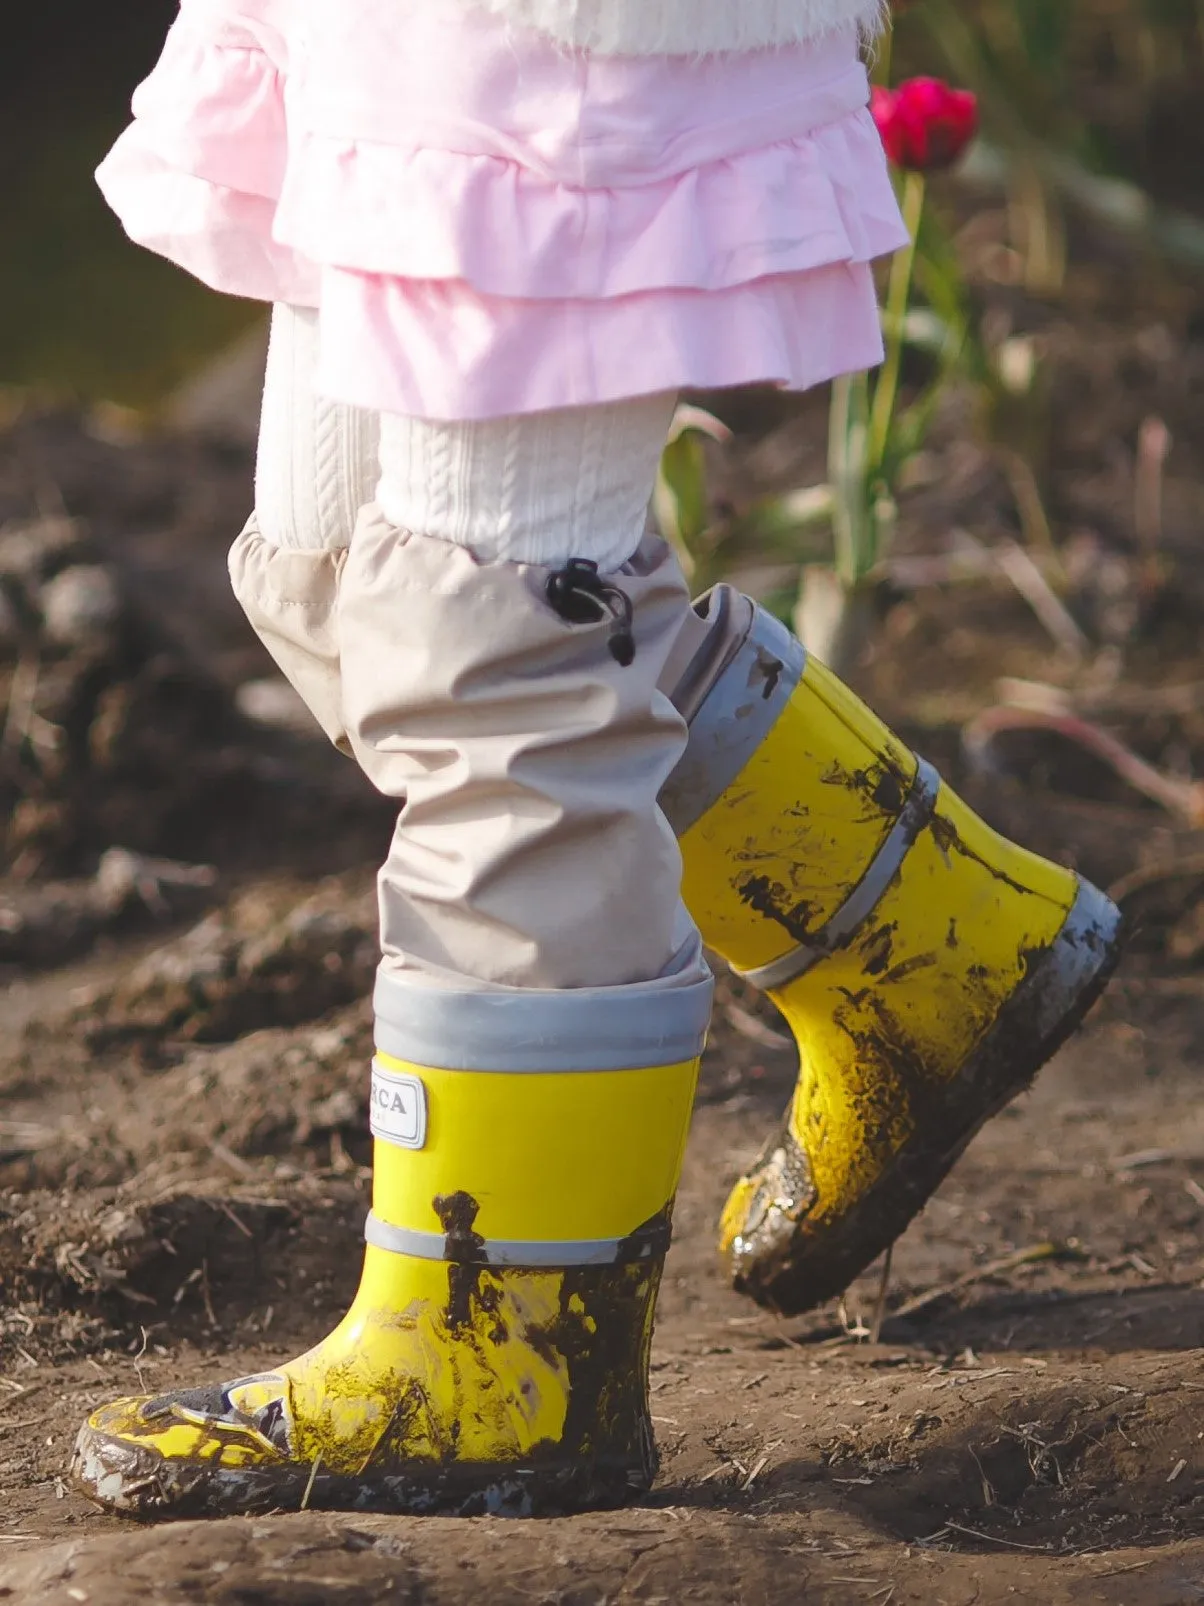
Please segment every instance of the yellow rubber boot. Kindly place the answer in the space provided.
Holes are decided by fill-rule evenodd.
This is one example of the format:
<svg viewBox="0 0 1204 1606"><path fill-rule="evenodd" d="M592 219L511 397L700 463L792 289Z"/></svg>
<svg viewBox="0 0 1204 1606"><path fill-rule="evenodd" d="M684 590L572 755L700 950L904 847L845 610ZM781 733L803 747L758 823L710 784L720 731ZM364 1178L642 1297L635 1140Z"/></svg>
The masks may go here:
<svg viewBox="0 0 1204 1606"><path fill-rule="evenodd" d="M212 1387L118 1401L95 1412L80 1432L71 1468L77 1488L109 1509L139 1517L212 1515L307 1507L471 1514L526 1514L615 1504L648 1487L657 1466L646 1390L652 1323L709 1006L709 983L661 997L650 992L615 1035L613 998L589 993L577 1025L597 1028L584 1069L565 1070L564 1028L574 1023L574 995L446 994L441 1007L461 1014L457 1069L412 1063L387 1051L391 1033L379 1030L372 1094L376 1173L363 1278L349 1315L318 1347L272 1372ZM627 1068L629 1029L654 1019L655 1048L641 1068ZM487 1048L491 1033L510 1037L514 1050L504 1056Z"/></svg>
<svg viewBox="0 0 1204 1606"><path fill-rule="evenodd" d="M1120 914L1105 896L1070 872L1013 845L990 829L860 701L770 617L724 587L699 606L714 621L709 646L682 683L677 700L691 722L690 748L661 799L684 850L686 901L708 944L775 1000L797 1036L802 1070L790 1108L751 1171L737 1183L723 1215L721 1240L736 1286L766 1305L794 1314L838 1294L902 1233L983 1122L1023 1089L1081 1019L1107 980L1120 949Z"/></svg>

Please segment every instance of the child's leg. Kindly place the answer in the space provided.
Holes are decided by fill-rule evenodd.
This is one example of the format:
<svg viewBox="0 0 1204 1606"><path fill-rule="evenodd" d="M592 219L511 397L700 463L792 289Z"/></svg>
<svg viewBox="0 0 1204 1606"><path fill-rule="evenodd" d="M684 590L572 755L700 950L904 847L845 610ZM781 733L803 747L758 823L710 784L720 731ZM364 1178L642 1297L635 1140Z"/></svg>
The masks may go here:
<svg viewBox="0 0 1204 1606"><path fill-rule="evenodd" d="M685 743L685 723L659 688L689 605L683 577L663 543L638 544L660 440L643 438L649 404L639 416L500 424L501 458L465 504L477 551L456 543L459 473L431 502L431 464L492 451L495 435L393 423L384 430L384 494L402 519L437 526L414 534L371 506L360 514L330 611L349 746L382 791L405 799L381 886L383 940L372 1087L374 1188L361 1290L343 1324L315 1350L263 1376L102 1407L82 1430L73 1467L80 1486L109 1506L142 1515L244 1511L301 1504L474 1512L568 1508L620 1500L649 1483L655 1464L646 1388L651 1325L711 994L697 934L680 903L680 854L656 800ZM488 556L489 543L552 558L536 565ZM601 575L588 553L631 560ZM611 449L585 450L595 427Z"/></svg>
<svg viewBox="0 0 1204 1606"><path fill-rule="evenodd" d="M620 575L643 541L648 497L674 406L670 396L619 405L453 426L384 418L379 513L363 518L344 572L340 604L344 706L357 758L382 791L407 801L381 881L383 975L446 970L489 984L559 988L646 981L673 967L691 927L679 910L680 857L655 801L685 739L679 718L656 689L689 605L677 565L658 542ZM602 620L589 627L567 623L544 595L550 573L572 559L594 562L631 603L638 629L636 662L620 668L606 649L611 616L595 603Z"/></svg>
<svg viewBox="0 0 1204 1606"><path fill-rule="evenodd" d="M316 311L280 304L273 310L257 458L255 513L232 547L229 562L233 590L261 640L332 741L346 752L334 610L339 578L359 510L372 497L379 474L379 420L376 414L325 399L315 389L319 334Z"/></svg>
<svg viewBox="0 0 1204 1606"><path fill-rule="evenodd" d="M736 1285L775 1310L793 1313L837 1295L905 1230L982 1123L1020 1091L1084 1016L1120 956L1120 915L1108 898L1070 871L1040 859L989 830L942 780L770 616L720 587L703 609L714 619L713 639L682 683L691 731L687 756L660 800L683 842L685 896L707 942L778 1003L800 1042L801 1079L783 1121L729 1199L721 1235Z"/></svg>
<svg viewBox="0 0 1204 1606"><path fill-rule="evenodd" d="M356 517L376 486L380 433L378 414L326 399L314 387L318 366L318 314L312 307L273 307L255 470L255 521L265 542L289 552L341 551L350 544Z"/></svg>
<svg viewBox="0 0 1204 1606"><path fill-rule="evenodd" d="M348 546L360 508L371 499L378 472L379 420L376 414L322 397L314 387L319 355L319 316L316 310L280 304L273 309L261 415L255 478L256 523L263 538L272 547L299 552L340 551Z"/></svg>
<svg viewBox="0 0 1204 1606"><path fill-rule="evenodd" d="M619 569L638 549L645 531L652 486L676 406L675 394L663 393L615 404L559 410L527 416L450 424L384 414L380 428L381 475L376 499L386 519L398 527L466 547L480 559L558 566L574 558L593 561L604 573Z"/></svg>
<svg viewBox="0 0 1204 1606"><path fill-rule="evenodd" d="M525 418L456 426L388 416L383 500L395 523L466 545L479 555L552 562L565 544L565 531L575 531L578 556L592 557L603 568L621 563L637 546L646 520L646 503L639 503L673 416L673 397L665 394L618 406L568 410ZM273 309L256 468L256 511L229 554L234 591L261 639L332 741L346 751L333 611L338 579L359 510L376 498L380 476L381 415L324 398L314 385L320 349L317 311L280 304ZM670 691L705 639L707 629L688 611L663 681Z"/></svg>

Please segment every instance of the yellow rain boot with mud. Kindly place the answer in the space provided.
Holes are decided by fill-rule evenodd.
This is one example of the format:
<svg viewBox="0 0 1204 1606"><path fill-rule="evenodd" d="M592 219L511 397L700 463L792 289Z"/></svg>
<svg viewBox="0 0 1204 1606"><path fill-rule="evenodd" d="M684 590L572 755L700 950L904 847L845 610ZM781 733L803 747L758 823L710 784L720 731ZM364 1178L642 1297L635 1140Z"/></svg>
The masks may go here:
<svg viewBox="0 0 1204 1606"><path fill-rule="evenodd" d="M401 1033L382 1022L373 1072L374 1190L362 1283L349 1314L324 1343L274 1372L220 1385L120 1401L97 1410L80 1432L72 1464L75 1487L108 1509L139 1517L189 1517L300 1508L522 1514L614 1505L649 1487L657 1463L646 1389L652 1322L709 1006L709 984L635 1000L616 1034L614 1000L603 995L444 994L433 1003L458 1051L414 1064L416 994ZM632 1027L657 1046L629 1069ZM565 1070L564 1042L589 1041L579 1068ZM514 1052L496 1052L509 1035Z"/></svg>
<svg viewBox="0 0 1204 1606"><path fill-rule="evenodd" d="M684 896L706 942L777 1003L797 1037L802 1068L791 1106L750 1172L737 1183L724 1212L720 1239L736 1286L767 1306L795 1314L838 1294L903 1232L983 1123L1019 1093L1081 1020L1107 981L1121 949L1120 912L1088 882L999 837L777 622L737 593L722 587L698 605L708 636L673 696L690 723L690 746L660 799L684 851Z"/></svg>

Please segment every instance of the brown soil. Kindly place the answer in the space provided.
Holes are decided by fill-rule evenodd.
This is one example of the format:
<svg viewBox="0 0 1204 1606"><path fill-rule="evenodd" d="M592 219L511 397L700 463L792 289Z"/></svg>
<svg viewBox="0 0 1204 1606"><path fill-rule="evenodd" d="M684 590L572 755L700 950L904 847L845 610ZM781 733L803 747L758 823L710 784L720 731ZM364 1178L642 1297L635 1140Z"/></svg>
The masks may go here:
<svg viewBox="0 0 1204 1606"><path fill-rule="evenodd" d="M729 991L706 1069L658 1333L652 1396L665 1463L654 1497L627 1513L533 1524L292 1516L143 1531L92 1511L59 1482L74 1427L89 1407L115 1392L254 1370L319 1338L350 1299L367 1180L360 1097L368 1022L360 1004L221 1044L178 1044L169 1069L133 1064L122 1049L86 1055L87 1014L38 1009L38 1028L10 1090L18 1120L44 1128L7 1173L23 1182L0 1205L2 1489L0 1599L35 1602L179 1602L759 1600L905 1600L1177 1603L1204 1600L1204 1376L1197 1353L1204 1322L1204 1125L1195 1096L1198 1001L1152 1002L1145 983L1125 980L1025 1102L991 1125L896 1252L890 1305L928 1304L888 1319L878 1345L857 1337L877 1297L874 1276L853 1288L843 1310L783 1323L750 1307L725 1288L711 1248L719 1192L757 1145L789 1089L792 1059Z"/></svg>
<svg viewBox="0 0 1204 1606"><path fill-rule="evenodd" d="M320 1338L352 1294L368 1178L363 1096L372 951L371 869L388 814L320 742L250 725L229 694L267 669L221 592L220 550L247 497L246 462L181 444L103 446L69 422L31 420L8 437L0 493L23 518L18 471L45 456L137 627L87 686L137 683L149 617L191 708L202 691L213 719L188 729L207 800L192 810L170 718L142 730L121 771L97 767L97 699L82 698L75 768L31 770L22 784L46 806L44 829L11 848L0 904L7 982L0 1019L0 1598L23 1606L382 1602L793 1602L1183 1606L1204 1601L1204 1113L1197 1089L1204 1009L1201 839L1052 738L1011 737L991 778L963 772L957 733L1003 673L1070 683L1074 676L1006 585L926 591L894 602L863 682L998 823L1110 884L1150 861L1182 867L1133 886L1128 903L1142 923L1131 956L1102 1005L1028 1096L987 1128L896 1251L881 1342L869 1342L877 1269L835 1307L784 1323L727 1289L712 1247L722 1195L783 1107L794 1069L776 1020L725 980L702 1084L656 1343L652 1388L664 1466L652 1497L621 1513L529 1523L306 1515L140 1529L92 1510L61 1482L74 1430L89 1408L115 1393L254 1371ZM1198 636L1167 599L1157 630L1130 618L1106 721L1170 768L1202 758L1197 696L1165 690L1202 679ZM1003 494L954 429L934 450L962 467L934 480L993 527ZM945 527L955 514L923 489L911 523ZM1137 561L1122 529L1098 532L1121 566ZM1058 494L1083 504L1104 490L1085 472ZM104 873L97 855L116 845L135 856Z"/></svg>

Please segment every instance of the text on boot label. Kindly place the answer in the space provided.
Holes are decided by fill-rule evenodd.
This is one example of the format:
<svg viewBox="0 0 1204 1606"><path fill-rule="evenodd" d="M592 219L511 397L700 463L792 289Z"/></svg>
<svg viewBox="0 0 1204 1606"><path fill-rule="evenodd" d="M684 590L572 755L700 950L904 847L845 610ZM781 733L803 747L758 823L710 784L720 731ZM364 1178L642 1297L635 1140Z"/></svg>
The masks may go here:
<svg viewBox="0 0 1204 1606"><path fill-rule="evenodd" d="M385 1069L378 1060L373 1060L370 1102L370 1126L374 1137L401 1147L418 1150L425 1146L427 1125L427 1100L425 1086L419 1078Z"/></svg>

